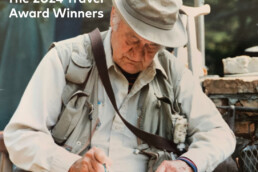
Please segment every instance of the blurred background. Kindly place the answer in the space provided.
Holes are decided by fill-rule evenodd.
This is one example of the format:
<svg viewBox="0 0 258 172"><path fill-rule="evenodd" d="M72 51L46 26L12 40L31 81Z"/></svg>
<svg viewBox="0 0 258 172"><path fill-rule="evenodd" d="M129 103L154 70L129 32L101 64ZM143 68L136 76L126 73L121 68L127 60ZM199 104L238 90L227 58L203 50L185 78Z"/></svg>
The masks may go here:
<svg viewBox="0 0 258 172"><path fill-rule="evenodd" d="M62 4L36 4L9 4L9 0L0 0L0 131L4 128L14 112L19 102L23 92L32 75L38 64L41 60L52 42L61 40L92 31L94 28L99 27L102 31L108 29L109 25L109 15L112 5L111 0L104 0L104 4L84 4L76 3L74 4L68 3L68 0L64 0ZM207 0L202 3L211 5L211 13L205 17L205 47L206 65L208 69L208 74L213 75L223 75L223 70L222 59L228 57L233 57L245 54L245 49L254 46L258 45L258 15L257 11L258 7L258 0ZM84 18L79 19L63 18L54 18L54 15L48 19L41 18L33 19L29 18L17 19L8 17L11 9L16 7L16 10L43 10L49 7L58 8L69 8L72 10L100 10L104 11L104 18L99 19L95 18L88 19ZM183 0L184 5L194 6L193 0Z"/></svg>

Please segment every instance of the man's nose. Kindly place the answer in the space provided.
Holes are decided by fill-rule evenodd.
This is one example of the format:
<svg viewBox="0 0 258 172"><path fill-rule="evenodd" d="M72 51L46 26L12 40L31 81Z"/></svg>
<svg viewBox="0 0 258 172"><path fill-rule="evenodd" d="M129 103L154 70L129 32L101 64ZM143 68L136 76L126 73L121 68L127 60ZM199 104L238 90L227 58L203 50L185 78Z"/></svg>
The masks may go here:
<svg viewBox="0 0 258 172"><path fill-rule="evenodd" d="M136 46L131 50L133 51L132 55L131 59L132 57L132 60L136 61L140 61L144 58L145 54L144 45L140 45L142 44Z"/></svg>

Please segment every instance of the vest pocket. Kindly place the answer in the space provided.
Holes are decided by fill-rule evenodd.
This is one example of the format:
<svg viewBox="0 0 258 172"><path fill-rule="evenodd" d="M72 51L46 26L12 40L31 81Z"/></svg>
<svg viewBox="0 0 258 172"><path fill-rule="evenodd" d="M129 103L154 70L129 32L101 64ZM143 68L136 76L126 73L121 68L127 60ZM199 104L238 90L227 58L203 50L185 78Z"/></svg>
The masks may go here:
<svg viewBox="0 0 258 172"><path fill-rule="evenodd" d="M93 112L93 105L88 102L89 95L85 92L80 90L78 90L70 97L68 103L63 105L65 106L64 107L58 121L52 130L52 135L56 143L61 145L62 144L66 141L78 123L81 117L88 111L91 113L92 110Z"/></svg>
<svg viewBox="0 0 258 172"><path fill-rule="evenodd" d="M67 68L65 72L65 76L67 80L76 84L81 84L85 82L86 77L91 69L92 67L92 60L90 59L85 59L85 56L82 56L76 52L73 52L71 58L71 59Z"/></svg>
<svg viewBox="0 0 258 172"><path fill-rule="evenodd" d="M160 166L163 161L168 160L176 160L177 156L177 155L172 152L170 152L170 153L164 150L160 150L153 147L150 147L146 144L142 144L138 146L139 155L140 154L146 155L149 159L147 166L147 172L155 172L159 166Z"/></svg>

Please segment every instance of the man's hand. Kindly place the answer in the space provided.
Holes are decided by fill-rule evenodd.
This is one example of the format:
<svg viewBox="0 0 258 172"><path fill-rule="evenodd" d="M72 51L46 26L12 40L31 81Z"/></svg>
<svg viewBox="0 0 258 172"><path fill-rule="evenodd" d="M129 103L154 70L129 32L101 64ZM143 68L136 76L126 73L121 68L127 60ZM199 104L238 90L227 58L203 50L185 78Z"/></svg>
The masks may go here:
<svg viewBox="0 0 258 172"><path fill-rule="evenodd" d="M184 161L178 160L174 160L176 161L163 161L156 171L157 172L193 172L192 168L186 163Z"/></svg>
<svg viewBox="0 0 258 172"><path fill-rule="evenodd" d="M81 158L78 160L70 167L69 172L105 172L104 165L105 163L107 170L110 165L111 165L111 161L105 154L102 150L95 147L93 147Z"/></svg>

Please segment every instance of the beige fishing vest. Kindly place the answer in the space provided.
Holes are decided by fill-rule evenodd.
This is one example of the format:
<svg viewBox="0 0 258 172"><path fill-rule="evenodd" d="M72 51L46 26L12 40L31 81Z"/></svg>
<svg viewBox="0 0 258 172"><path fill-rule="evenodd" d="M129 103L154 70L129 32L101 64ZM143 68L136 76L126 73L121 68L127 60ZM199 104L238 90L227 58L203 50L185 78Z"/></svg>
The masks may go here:
<svg viewBox="0 0 258 172"><path fill-rule="evenodd" d="M98 95L97 90L97 82L99 78L97 69L93 58L90 41L88 35L86 34L72 39L53 44L57 51L65 72L66 81L67 83L63 91L62 97L63 105L62 110L57 123L52 130L52 135L56 143L64 147L70 152L83 155L89 148L91 137L99 123L98 116L97 99ZM171 116L173 109L174 98L176 97L176 86L181 74L180 72L173 72L169 70L169 65L173 62L166 57L171 55L164 50L160 52L158 57L161 64L167 74L168 78L166 78L158 71L153 81L142 89L138 105L138 109L140 113L140 117L138 123L138 127L150 133L159 135L168 139L173 139L173 128ZM183 66L174 66L178 69L174 71L182 71ZM103 40L105 37L107 32L101 33ZM142 144L140 140L138 144Z"/></svg>

